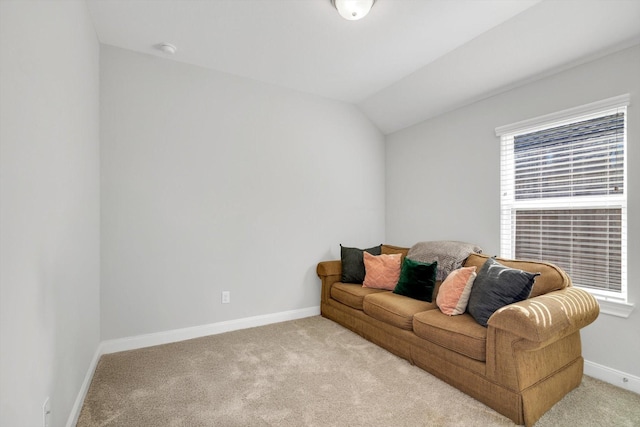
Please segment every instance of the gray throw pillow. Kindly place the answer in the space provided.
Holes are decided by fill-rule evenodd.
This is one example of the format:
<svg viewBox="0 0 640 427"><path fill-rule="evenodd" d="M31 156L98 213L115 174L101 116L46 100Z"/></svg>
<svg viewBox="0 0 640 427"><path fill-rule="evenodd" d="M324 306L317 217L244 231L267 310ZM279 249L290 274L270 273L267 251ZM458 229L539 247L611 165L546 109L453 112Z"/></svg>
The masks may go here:
<svg viewBox="0 0 640 427"><path fill-rule="evenodd" d="M467 310L479 324L486 327L488 320L495 311L507 305L527 299L531 293L535 278L541 273L531 273L507 267L490 257L481 268L478 273L470 294Z"/></svg>
<svg viewBox="0 0 640 427"><path fill-rule="evenodd" d="M365 277L365 270L363 252L366 251L372 255L381 255L381 245L366 249L361 249L341 246L341 253L342 273L341 282L348 283L362 284Z"/></svg>

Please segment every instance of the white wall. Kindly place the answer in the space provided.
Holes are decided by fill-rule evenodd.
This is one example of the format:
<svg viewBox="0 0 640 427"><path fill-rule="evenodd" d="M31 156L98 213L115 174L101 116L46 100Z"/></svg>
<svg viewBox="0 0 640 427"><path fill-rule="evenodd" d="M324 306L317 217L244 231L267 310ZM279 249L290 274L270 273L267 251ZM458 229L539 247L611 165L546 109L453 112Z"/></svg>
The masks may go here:
<svg viewBox="0 0 640 427"><path fill-rule="evenodd" d="M83 1L1 1L0 7L0 317L0 426L41 426L43 421L42 406L47 395L51 398L52 426L64 426L99 342L99 45Z"/></svg>
<svg viewBox="0 0 640 427"><path fill-rule="evenodd" d="M101 48L102 275L102 339L112 339L310 307L319 306L320 283L315 273L317 261L339 257L339 243L360 246L382 243L384 232L384 138L355 107L209 70L107 46ZM221 305L222 290L231 291L231 304Z"/></svg>
<svg viewBox="0 0 640 427"><path fill-rule="evenodd" d="M583 330L583 355L588 361L640 377L640 281L633 267L640 256L640 101L640 48L636 46L537 81L451 112L388 136L386 147L387 200L386 239L389 243L409 245L421 240L453 239L470 241L478 244L489 254L499 254L499 141L494 132L495 127L627 93L631 95L631 105L628 110L628 218L629 300L637 307L627 320L602 313L596 322Z"/></svg>

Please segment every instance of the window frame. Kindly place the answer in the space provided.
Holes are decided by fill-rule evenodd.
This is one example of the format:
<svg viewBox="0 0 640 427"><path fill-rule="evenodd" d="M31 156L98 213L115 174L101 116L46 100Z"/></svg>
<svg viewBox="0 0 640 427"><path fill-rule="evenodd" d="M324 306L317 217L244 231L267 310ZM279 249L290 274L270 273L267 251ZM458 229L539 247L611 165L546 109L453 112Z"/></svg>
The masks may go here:
<svg viewBox="0 0 640 427"><path fill-rule="evenodd" d="M620 208L622 216L621 267L622 271L620 292L581 286L578 282L573 284L591 293L600 300L634 308L628 305L628 262L627 258L628 236L628 221L627 210L629 189L628 172L628 117L627 108L630 103L630 96L626 94L596 102L495 128L495 132L500 141L500 252L503 257L514 258L514 249L515 229L513 225L515 209L533 209L537 210L567 208ZM617 113L624 111L623 157L623 192L620 194L601 196L559 197L531 200L516 200L514 193L515 181L514 139L516 135L539 131ZM510 156L510 160L505 160L505 156Z"/></svg>

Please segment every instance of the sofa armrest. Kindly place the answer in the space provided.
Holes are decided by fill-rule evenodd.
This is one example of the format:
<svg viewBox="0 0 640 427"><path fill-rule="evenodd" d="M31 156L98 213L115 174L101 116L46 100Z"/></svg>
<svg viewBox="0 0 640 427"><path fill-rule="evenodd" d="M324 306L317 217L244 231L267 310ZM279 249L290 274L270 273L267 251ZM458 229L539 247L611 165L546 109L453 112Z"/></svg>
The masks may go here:
<svg viewBox="0 0 640 427"><path fill-rule="evenodd" d="M320 262L317 266L317 274L321 279L326 276L341 275L341 260L334 260L332 261L326 261Z"/></svg>
<svg viewBox="0 0 640 427"><path fill-rule="evenodd" d="M317 274L322 281L321 302L326 303L330 298L330 293L333 283L341 281L341 260L334 260L332 261L324 261L319 263L316 270Z"/></svg>
<svg viewBox="0 0 640 427"><path fill-rule="evenodd" d="M507 331L526 340L532 348L539 347L568 335L592 323L599 316L599 306L596 299L589 293L581 289L573 287L569 287L561 290L552 292L506 306L496 311L488 321L489 327ZM526 343L521 343L521 347L527 347Z"/></svg>

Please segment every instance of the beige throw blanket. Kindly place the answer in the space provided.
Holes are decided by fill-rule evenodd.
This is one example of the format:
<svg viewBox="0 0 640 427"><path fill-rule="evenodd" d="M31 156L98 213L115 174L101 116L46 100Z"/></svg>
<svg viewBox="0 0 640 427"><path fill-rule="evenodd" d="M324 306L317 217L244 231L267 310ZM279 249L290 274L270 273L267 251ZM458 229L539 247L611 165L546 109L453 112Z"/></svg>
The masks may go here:
<svg viewBox="0 0 640 427"><path fill-rule="evenodd" d="M430 263L437 261L437 267L436 280L443 281L450 272L461 267L468 256L472 253L482 253L482 249L474 244L464 242L452 241L426 241L419 242L412 246L408 252L407 257L415 261Z"/></svg>

